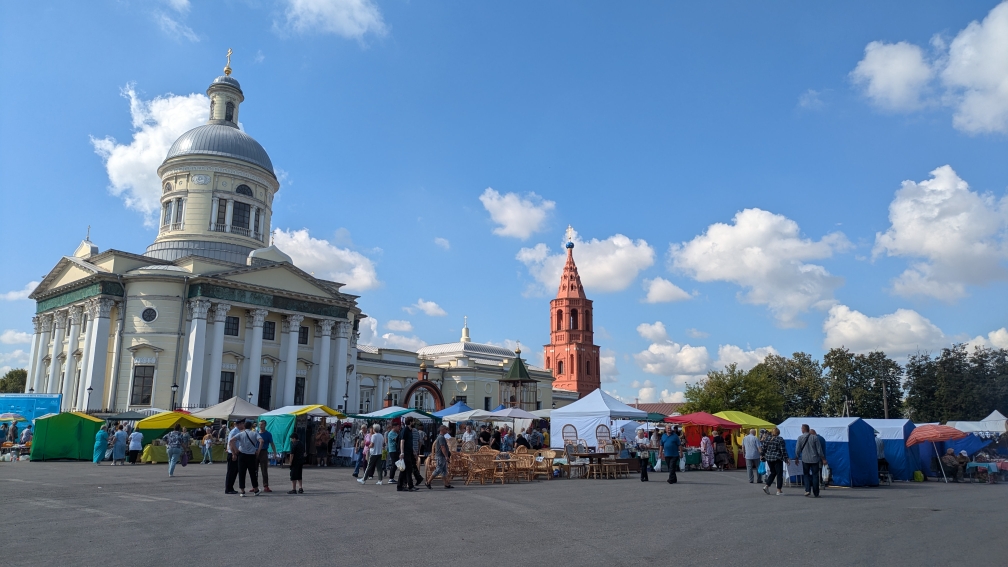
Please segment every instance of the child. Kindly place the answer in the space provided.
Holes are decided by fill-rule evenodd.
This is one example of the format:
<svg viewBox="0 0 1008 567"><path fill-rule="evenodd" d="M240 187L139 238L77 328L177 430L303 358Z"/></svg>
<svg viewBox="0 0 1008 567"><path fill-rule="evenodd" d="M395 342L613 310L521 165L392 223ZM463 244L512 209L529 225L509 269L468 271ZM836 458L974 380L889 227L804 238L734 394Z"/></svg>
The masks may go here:
<svg viewBox="0 0 1008 567"><path fill-rule="evenodd" d="M290 436L291 446L290 478L292 483L292 490L287 494L294 494L303 493L302 471L305 459L305 448L304 444L300 442L296 433L294 433Z"/></svg>

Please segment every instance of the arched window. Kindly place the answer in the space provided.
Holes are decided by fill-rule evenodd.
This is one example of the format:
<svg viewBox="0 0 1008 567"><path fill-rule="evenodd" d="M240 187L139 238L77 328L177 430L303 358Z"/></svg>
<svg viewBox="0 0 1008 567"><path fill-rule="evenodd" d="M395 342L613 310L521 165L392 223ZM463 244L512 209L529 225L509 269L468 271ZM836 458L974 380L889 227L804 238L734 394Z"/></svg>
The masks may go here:
<svg viewBox="0 0 1008 567"><path fill-rule="evenodd" d="M546 368L550 368L550 358L548 357L546 357Z"/></svg>
<svg viewBox="0 0 1008 567"><path fill-rule="evenodd" d="M254 196L252 190L246 185L242 184L237 187L235 191L239 194L245 195L250 197Z"/></svg>
<svg viewBox="0 0 1008 567"><path fill-rule="evenodd" d="M227 102L226 105L225 120L233 122L235 106L233 102Z"/></svg>
<svg viewBox="0 0 1008 567"><path fill-rule="evenodd" d="M563 312L562 310L558 310L556 314L556 330L562 330L563 316Z"/></svg>
<svg viewBox="0 0 1008 567"><path fill-rule="evenodd" d="M578 311L574 308L570 313L570 329L574 330L578 330Z"/></svg>
<svg viewBox="0 0 1008 567"><path fill-rule="evenodd" d="M215 99L211 99L210 112L210 119L213 120L214 118Z"/></svg>
<svg viewBox="0 0 1008 567"><path fill-rule="evenodd" d="M586 375L591 376L591 362L590 360L586 362Z"/></svg>
<svg viewBox="0 0 1008 567"><path fill-rule="evenodd" d="M591 314L590 310L584 310L584 329L587 331L591 331Z"/></svg>
<svg viewBox="0 0 1008 567"><path fill-rule="evenodd" d="M563 372L563 361L559 359L557 369L557 374L562 376Z"/></svg>

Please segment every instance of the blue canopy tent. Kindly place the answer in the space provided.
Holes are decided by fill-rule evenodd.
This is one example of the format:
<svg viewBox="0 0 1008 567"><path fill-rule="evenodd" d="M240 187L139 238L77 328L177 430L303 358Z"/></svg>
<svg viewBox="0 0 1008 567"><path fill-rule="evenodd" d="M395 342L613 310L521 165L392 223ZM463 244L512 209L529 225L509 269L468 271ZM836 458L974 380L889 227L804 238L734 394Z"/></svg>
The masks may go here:
<svg viewBox="0 0 1008 567"><path fill-rule="evenodd" d="M506 409L506 406L502 403L491 411L493 412L500 411Z"/></svg>
<svg viewBox="0 0 1008 567"><path fill-rule="evenodd" d="M461 401L460 401L442 410L432 413L436 417L443 417L472 410L473 409Z"/></svg>
<svg viewBox="0 0 1008 567"><path fill-rule="evenodd" d="M906 447L906 440L916 427L909 419L864 419L866 423L879 432L879 438L883 441L885 458L889 465L889 469L893 479L907 481L913 480L913 473L921 468L919 453L914 447Z"/></svg>
<svg viewBox="0 0 1008 567"><path fill-rule="evenodd" d="M996 439L984 439L972 433L963 438L956 440L940 442L924 442L917 445L918 449L920 469L925 476L931 476L940 477L941 470L935 470L931 468L932 459L936 458L940 455L944 455L946 450L951 448L957 456L961 450L965 450L971 459L977 452L996 441Z"/></svg>
<svg viewBox="0 0 1008 567"><path fill-rule="evenodd" d="M801 425L806 424L826 441L826 457L831 470L834 485L855 487L860 486L875 486L879 485L876 447L874 440L875 430L860 418L827 418L791 417L778 426L785 441L789 456L794 457L797 438L801 435Z"/></svg>

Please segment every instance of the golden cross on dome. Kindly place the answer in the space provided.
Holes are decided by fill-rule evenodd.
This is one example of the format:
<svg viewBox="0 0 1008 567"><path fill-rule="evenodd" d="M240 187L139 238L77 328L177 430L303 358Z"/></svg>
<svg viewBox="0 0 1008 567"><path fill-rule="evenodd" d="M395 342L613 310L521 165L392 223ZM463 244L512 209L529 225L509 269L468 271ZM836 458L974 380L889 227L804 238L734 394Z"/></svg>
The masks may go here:
<svg viewBox="0 0 1008 567"><path fill-rule="evenodd" d="M572 242L574 237L575 232L571 225L568 225L568 226L565 233L566 239L568 242Z"/></svg>
<svg viewBox="0 0 1008 567"><path fill-rule="evenodd" d="M232 70L230 66L230 58L233 53L231 48L229 48L227 52L227 62L225 68L224 67L224 72L226 76L230 76Z"/></svg>

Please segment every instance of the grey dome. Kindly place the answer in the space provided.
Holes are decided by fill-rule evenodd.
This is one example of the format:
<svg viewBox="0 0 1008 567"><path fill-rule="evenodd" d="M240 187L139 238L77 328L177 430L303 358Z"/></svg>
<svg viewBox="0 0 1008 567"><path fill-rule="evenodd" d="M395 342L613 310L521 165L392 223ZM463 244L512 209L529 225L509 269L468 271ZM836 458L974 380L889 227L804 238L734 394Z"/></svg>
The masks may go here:
<svg viewBox="0 0 1008 567"><path fill-rule="evenodd" d="M174 143L166 156L165 161L178 157L190 155L206 155L227 157L246 161L262 167L275 176L274 170L270 159L264 148L254 139L237 128L220 124L207 124L193 129L180 136Z"/></svg>
<svg viewBox="0 0 1008 567"><path fill-rule="evenodd" d="M226 84L231 86L241 91L240 85L238 81L232 77L225 75L223 75L218 77L212 82L211 86L215 84Z"/></svg>

